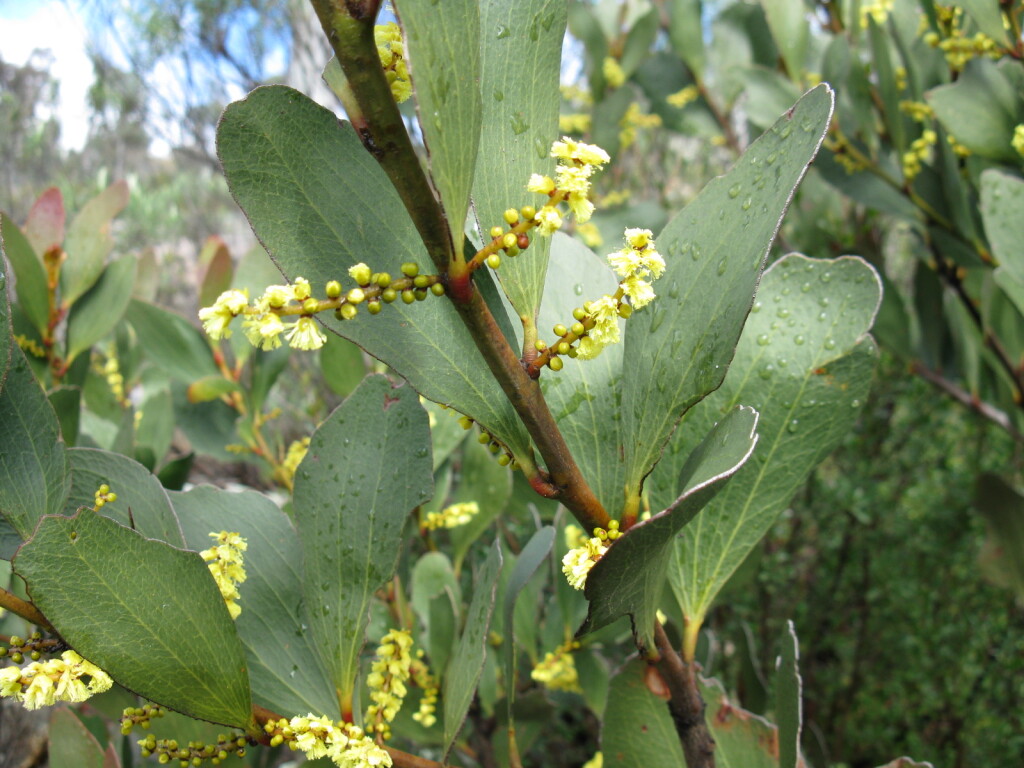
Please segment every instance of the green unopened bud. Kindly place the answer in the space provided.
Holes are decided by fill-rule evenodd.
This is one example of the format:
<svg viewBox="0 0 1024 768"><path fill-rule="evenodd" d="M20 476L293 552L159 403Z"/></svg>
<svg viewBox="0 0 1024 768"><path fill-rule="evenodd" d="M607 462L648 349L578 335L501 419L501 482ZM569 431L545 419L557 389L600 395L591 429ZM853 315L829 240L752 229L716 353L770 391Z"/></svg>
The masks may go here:
<svg viewBox="0 0 1024 768"><path fill-rule="evenodd" d="M113 492L111 492L107 494L107 501L111 503L117 501L117 494Z"/></svg>
<svg viewBox="0 0 1024 768"><path fill-rule="evenodd" d="M584 325L580 322L576 322L571 326L571 330L573 334L577 336L581 336L585 333L585 329Z"/></svg>
<svg viewBox="0 0 1024 768"><path fill-rule="evenodd" d="M501 449L500 445L495 442L491 442L493 443L488 444L487 449L488 447L489 452L496 455Z"/></svg>
<svg viewBox="0 0 1024 768"><path fill-rule="evenodd" d="M24 659L23 655L19 652L14 652L10 657L13 662L17 664L22 663Z"/></svg>
<svg viewBox="0 0 1024 768"><path fill-rule="evenodd" d="M341 315L341 319L350 320L356 317L358 313L357 305L348 303L341 306L338 311Z"/></svg>
<svg viewBox="0 0 1024 768"><path fill-rule="evenodd" d="M505 211L503 215L506 222L510 225L515 225L518 221L519 217L519 213L514 208L510 208Z"/></svg>
<svg viewBox="0 0 1024 768"><path fill-rule="evenodd" d="M554 335L561 337L566 335L568 331L564 325L560 324L557 324L552 328Z"/></svg>
<svg viewBox="0 0 1024 768"><path fill-rule="evenodd" d="M377 285L381 288L387 288L390 284L392 279L389 273L384 272L377 275L377 280L376 278Z"/></svg>
<svg viewBox="0 0 1024 768"><path fill-rule="evenodd" d="M504 233L504 229L500 226L495 226L490 229L489 233L493 240L502 237Z"/></svg>
<svg viewBox="0 0 1024 768"><path fill-rule="evenodd" d="M33 661L37 661L41 658L41 654L39 651L35 650L31 652L30 656Z"/></svg>
<svg viewBox="0 0 1024 768"><path fill-rule="evenodd" d="M325 293L327 297L332 299L337 298L341 295L342 287L339 281L333 280L327 283L325 287Z"/></svg>
<svg viewBox="0 0 1024 768"><path fill-rule="evenodd" d="M378 314L381 310L382 306L380 302L375 300L371 301L367 304L367 311L372 315Z"/></svg>
<svg viewBox="0 0 1024 768"><path fill-rule="evenodd" d="M445 291L445 288L443 284L439 282L431 284L430 289L431 293L438 297L444 295Z"/></svg>
<svg viewBox="0 0 1024 768"><path fill-rule="evenodd" d="M501 466L507 466L511 461L511 457L507 454L503 454L497 458L497 463Z"/></svg>
<svg viewBox="0 0 1024 768"><path fill-rule="evenodd" d="M415 301L415 297L412 290L406 289L401 292L401 297L403 302L407 304L411 304Z"/></svg>
<svg viewBox="0 0 1024 768"><path fill-rule="evenodd" d="M471 428L474 422L473 419L467 416L463 416L458 419L460 425L463 429L467 430Z"/></svg>
<svg viewBox="0 0 1024 768"><path fill-rule="evenodd" d="M572 359L574 359L577 357L578 353L578 349L574 347L570 349L570 351L566 355Z"/></svg>
<svg viewBox="0 0 1024 768"><path fill-rule="evenodd" d="M535 350L542 352L547 348L546 342L542 340L537 340L534 344Z"/></svg>
<svg viewBox="0 0 1024 768"><path fill-rule="evenodd" d="M418 288L413 291L415 300L417 301L421 301L425 300L429 292L426 288L422 289Z"/></svg>
<svg viewBox="0 0 1024 768"><path fill-rule="evenodd" d="M516 246L505 249L506 254L511 257L514 257L520 254L520 249Z"/></svg>
<svg viewBox="0 0 1024 768"><path fill-rule="evenodd" d="M575 308L572 313L575 320L582 321L586 317L587 313L583 308Z"/></svg>
<svg viewBox="0 0 1024 768"><path fill-rule="evenodd" d="M628 319L631 315L634 309L629 304L625 303L620 303L618 306L618 315L624 319Z"/></svg>
<svg viewBox="0 0 1024 768"><path fill-rule="evenodd" d="M359 304L365 300L365 292L360 288L352 288L346 295L346 299L349 304Z"/></svg>
<svg viewBox="0 0 1024 768"><path fill-rule="evenodd" d="M502 244L504 248L512 248L517 247L517 238L515 234L511 233L506 233L502 238Z"/></svg>
<svg viewBox="0 0 1024 768"><path fill-rule="evenodd" d="M567 354L572 348L570 343L565 341L561 341L556 345L556 349L557 353L562 355Z"/></svg>
<svg viewBox="0 0 1024 768"><path fill-rule="evenodd" d="M413 285L418 288L424 288L430 286L430 277L426 275L418 275L413 280Z"/></svg>
<svg viewBox="0 0 1024 768"><path fill-rule="evenodd" d="M404 275L408 277L415 277L419 272L419 268L417 264L412 262L408 262L401 265L401 270Z"/></svg>
<svg viewBox="0 0 1024 768"><path fill-rule="evenodd" d="M523 218L527 220L531 220L535 217L536 213L535 207L527 205L521 208L520 213Z"/></svg>
<svg viewBox="0 0 1024 768"><path fill-rule="evenodd" d="M108 484L101 484L98 489L98 493L102 495L109 493L110 489Z"/></svg>
<svg viewBox="0 0 1024 768"><path fill-rule="evenodd" d="M492 254L487 257L486 262L489 267L493 269L498 269L501 264L501 260L499 254Z"/></svg>
<svg viewBox="0 0 1024 768"><path fill-rule="evenodd" d="M560 371L563 367L563 361L558 357L552 357L547 364L550 369L554 371Z"/></svg>
<svg viewBox="0 0 1024 768"><path fill-rule="evenodd" d="M485 432L481 432L477 438L478 443L482 444L486 444L490 442L491 438L489 434Z"/></svg>
<svg viewBox="0 0 1024 768"><path fill-rule="evenodd" d="M304 300L302 304L303 313L311 314L316 313L319 308L319 301L316 299L311 297Z"/></svg>
<svg viewBox="0 0 1024 768"><path fill-rule="evenodd" d="M365 264L361 263L350 268L349 273L352 278L361 286L365 286L370 283L372 276L372 270Z"/></svg>
<svg viewBox="0 0 1024 768"><path fill-rule="evenodd" d="M381 294L381 298L384 303L390 303L394 302L398 298L398 294L396 290L392 288L385 288Z"/></svg>

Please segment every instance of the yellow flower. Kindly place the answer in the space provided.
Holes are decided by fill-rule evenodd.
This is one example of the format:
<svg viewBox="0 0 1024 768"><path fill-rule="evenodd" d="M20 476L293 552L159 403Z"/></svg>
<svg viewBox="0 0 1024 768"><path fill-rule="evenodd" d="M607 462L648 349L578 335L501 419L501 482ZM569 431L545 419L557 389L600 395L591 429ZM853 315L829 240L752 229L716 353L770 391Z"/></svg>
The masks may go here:
<svg viewBox="0 0 1024 768"><path fill-rule="evenodd" d="M572 652L581 646L577 641L570 641L558 647L554 652L547 652L544 658L531 672L531 678L551 690L563 690L573 692L580 692L578 673L573 659Z"/></svg>
<svg viewBox="0 0 1024 768"><path fill-rule="evenodd" d="M425 727L429 728L436 724L437 720L435 713L439 690L437 680L430 672L428 667L421 659L423 652L418 650L416 658L412 660L411 669L412 678L415 683L423 692L418 711L412 715L413 719Z"/></svg>
<svg viewBox="0 0 1024 768"><path fill-rule="evenodd" d="M595 248L601 246L603 242L600 232L596 225L592 223L583 223L576 227L576 232L588 247Z"/></svg>
<svg viewBox="0 0 1024 768"><path fill-rule="evenodd" d="M632 307L638 309L643 307L650 303L656 296L650 283L635 275L631 275L626 278L620 284L624 291L625 295L629 297Z"/></svg>
<svg viewBox="0 0 1024 768"><path fill-rule="evenodd" d="M1020 124L1015 127L1013 136L1011 141L1011 145L1014 150L1024 158L1024 124Z"/></svg>
<svg viewBox="0 0 1024 768"><path fill-rule="evenodd" d="M587 538L585 533L581 527L571 523L565 526L563 533L566 548L573 549L583 545Z"/></svg>
<svg viewBox="0 0 1024 768"><path fill-rule="evenodd" d="M422 526L428 530L435 530L443 527L450 529L466 524L479 512L479 507L476 501L456 503L447 507L440 512L429 512Z"/></svg>
<svg viewBox="0 0 1024 768"><path fill-rule="evenodd" d="M868 26L868 19L869 15L879 27L885 23L894 5L894 0L868 0L860 6L860 26L865 30Z"/></svg>
<svg viewBox="0 0 1024 768"><path fill-rule="evenodd" d="M392 22L387 24L375 26L374 31L375 42L381 63L391 87L392 94L397 103L401 103L408 99L412 91L407 65L404 55L404 46L401 36L401 31L397 24Z"/></svg>
<svg viewBox="0 0 1024 768"><path fill-rule="evenodd" d="M228 326L233 318L244 311L248 305L248 296L246 291L230 290L222 293L212 306L200 309L198 315L203 323L204 331L214 340L230 337L231 331Z"/></svg>
<svg viewBox="0 0 1024 768"><path fill-rule="evenodd" d="M280 335L284 332L286 328L279 315L271 311L264 314L252 315L243 320L243 330L247 338L252 345L267 351L275 349L281 345Z"/></svg>
<svg viewBox="0 0 1024 768"><path fill-rule="evenodd" d="M557 141L552 144L551 157L570 160L579 165L601 166L611 161L609 156L601 147L574 140L567 136L563 136L561 141Z"/></svg>
<svg viewBox="0 0 1024 768"><path fill-rule="evenodd" d="M594 536L584 541L581 545L571 549L562 559L563 571L569 584L575 589L580 590L584 588L588 574L593 567L607 551L612 542L620 537L619 522L614 520L609 523L609 528L605 530L598 528L594 530Z"/></svg>
<svg viewBox="0 0 1024 768"><path fill-rule="evenodd" d="M667 103L674 107L681 108L692 102L696 101L699 96L699 91L696 85L690 85L666 97Z"/></svg>
<svg viewBox="0 0 1024 768"><path fill-rule="evenodd" d="M243 565L243 553L247 548L247 543L238 533L223 531L209 534L217 543L209 549L203 551L199 554L206 562L232 618L236 620L242 609L236 602L241 597L236 586L246 580L246 574Z"/></svg>
<svg viewBox="0 0 1024 768"><path fill-rule="evenodd" d="M552 206L545 206L536 212L535 219L538 223L538 232L543 236L549 236L560 228L563 222L560 213Z"/></svg>
<svg viewBox="0 0 1024 768"><path fill-rule="evenodd" d="M603 62L602 70L606 83L613 89L618 88L625 82L626 78L625 74L617 60L611 57L606 57Z"/></svg>
<svg viewBox="0 0 1024 768"><path fill-rule="evenodd" d="M578 133L583 134L589 132L591 125L591 115L584 113L573 113L559 116L559 131L566 133Z"/></svg>
<svg viewBox="0 0 1024 768"><path fill-rule="evenodd" d="M303 350L317 350L327 342L326 336L319 328L314 320L310 317L301 317L292 327L285 337L292 348Z"/></svg>
<svg viewBox="0 0 1024 768"><path fill-rule="evenodd" d="M60 659L50 659L44 662L33 662L22 668L11 666L0 670L0 695L17 698L28 710L53 705L57 701L81 702L93 695L108 690L114 684L107 674L72 650L63 653ZM89 678L88 684L82 681L83 676Z"/></svg>
<svg viewBox="0 0 1024 768"><path fill-rule="evenodd" d="M527 187L528 191L540 194L549 194L554 190L555 186L554 180L549 177L538 174L532 174L528 182Z"/></svg>
<svg viewBox="0 0 1024 768"><path fill-rule="evenodd" d="M603 754L599 751L588 761L581 768L603 768Z"/></svg>

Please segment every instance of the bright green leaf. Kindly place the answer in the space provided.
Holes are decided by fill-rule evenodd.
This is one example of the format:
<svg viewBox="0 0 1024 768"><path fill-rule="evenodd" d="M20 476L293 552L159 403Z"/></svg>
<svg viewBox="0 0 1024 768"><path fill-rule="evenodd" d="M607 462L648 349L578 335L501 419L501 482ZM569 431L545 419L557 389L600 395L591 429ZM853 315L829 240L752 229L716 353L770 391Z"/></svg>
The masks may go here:
<svg viewBox="0 0 1024 768"><path fill-rule="evenodd" d="M509 469L498 464L494 457L486 447L475 440L465 442L462 454L461 481L451 503L476 502L480 510L468 522L451 530L452 551L456 572L460 571L462 562L473 543L488 529L496 518L504 512L511 494L512 475Z"/></svg>
<svg viewBox="0 0 1024 768"><path fill-rule="evenodd" d="M987 579L999 586L1011 589L1020 600L1024 600L1024 496L997 475L985 474L979 477L975 494L974 505L986 521L988 536L979 558L981 570Z"/></svg>
<svg viewBox="0 0 1024 768"><path fill-rule="evenodd" d="M999 0L960 0L958 4L975 22L982 33L993 39L997 44L1006 45L1009 39L1007 29L1004 25L1004 16L1001 10Z"/></svg>
<svg viewBox="0 0 1024 768"><path fill-rule="evenodd" d="M70 470L64 444L60 436L57 418L53 408L30 369L23 353L14 345L9 369L0 392L0 433L3 437L0 446L0 512L24 540L31 535L40 516L62 512L71 484Z"/></svg>
<svg viewBox="0 0 1024 768"><path fill-rule="evenodd" d="M635 636L648 648L654 648L652 633L667 567L672 555L675 537L723 488L750 456L758 439L755 431L758 420L758 413L751 408L739 407L731 411L711 428L704 440L692 452L681 472L682 494L662 512L637 523L616 541L592 569L586 579L585 594L590 604L587 619L578 634L591 632L609 624L625 614L630 614Z"/></svg>
<svg viewBox="0 0 1024 768"><path fill-rule="evenodd" d="M320 363L325 382L332 392L342 397L348 396L358 385L367 373L362 351L358 346L347 339L332 334L328 337L327 342L320 352Z"/></svg>
<svg viewBox="0 0 1024 768"><path fill-rule="evenodd" d="M790 254L765 272L751 313L723 385L686 416L649 484L652 504L660 504L677 493L675 471L698 435L738 403L750 404L761 413L759 449L731 483L683 532L677 543L677 565L670 569L670 579L686 618L700 622L718 591L766 532L814 468L849 431L867 394L878 352L868 332L880 302L880 284L874 269L856 256L823 261Z"/></svg>
<svg viewBox="0 0 1024 768"><path fill-rule="evenodd" d="M71 307L68 319L67 334L67 362L71 361L109 333L120 320L129 304L136 275L137 261L133 255L128 255L110 263L97 277L90 288L80 296Z"/></svg>
<svg viewBox="0 0 1024 768"><path fill-rule="evenodd" d="M0 212L0 243L4 255L9 262L14 275L16 296L21 309L38 332L46 331L49 317L47 280L43 264L20 228L4 213Z"/></svg>
<svg viewBox="0 0 1024 768"><path fill-rule="evenodd" d="M311 712L340 718L337 698L311 633L303 629L310 624L302 598L302 555L297 534L288 516L268 497L252 491L235 493L208 486L200 486L185 492L169 494L181 522L188 548L199 552L213 545L209 534L227 531L238 533L248 542L243 561L248 579L239 586L241 614L234 622L247 656L254 703L286 716L301 715Z"/></svg>
<svg viewBox="0 0 1024 768"><path fill-rule="evenodd" d="M655 766L684 766L685 762L680 742L666 702L649 691L645 683L646 662L640 659L633 659L614 675L611 681L602 721L601 748L605 764L623 768L651 768Z"/></svg>
<svg viewBox="0 0 1024 768"><path fill-rule="evenodd" d="M222 597L204 561L199 556L150 539L90 510L83 510L73 517L49 516L40 523L33 537L21 547L13 562L15 571L25 582L32 600L72 648L107 672L119 684L148 699L188 715L229 726L253 729L249 685L243 649Z"/></svg>
<svg viewBox="0 0 1024 768"><path fill-rule="evenodd" d="M281 269L291 278L303 276L319 287L331 279L343 279L348 266L367 260L373 269L398 275L402 263L412 261L426 269L430 263L415 229L391 183L348 125L339 126L336 116L294 90L275 86L257 90L228 108L219 126L218 147L231 190L248 216L254 230ZM375 317L364 313L350 321L325 320L328 327L356 343L395 369L426 397L470 415L521 455L529 441L523 428L494 378L479 374L488 367L449 301L431 298L411 305L395 302Z"/></svg>
<svg viewBox="0 0 1024 768"><path fill-rule="evenodd" d="M66 386L59 386L50 390L47 395L57 417L61 436L68 447L73 447L77 441L80 427L82 390L78 387Z"/></svg>
<svg viewBox="0 0 1024 768"><path fill-rule="evenodd" d="M399 8L407 43L415 92L431 176L440 196L456 252L461 248L481 128L480 48L470 43L481 38L479 1L475 0L446 0L443 23L439 23L437 0L402 0Z"/></svg>
<svg viewBox="0 0 1024 768"><path fill-rule="evenodd" d="M466 615L465 626L454 655L458 662L446 675L443 685L444 730L445 758L449 754L471 704L485 661L488 632L495 602L497 586L501 571L502 559L500 541L494 542L485 561L473 579L474 590L473 597Z"/></svg>
<svg viewBox="0 0 1024 768"><path fill-rule="evenodd" d="M62 264L60 273L61 299L63 306L68 307L93 286L103 270L106 259L113 246L111 231L112 219L128 205L129 189L126 181L120 179L88 202L71 221L64 246L67 257Z"/></svg>
<svg viewBox="0 0 1024 768"><path fill-rule="evenodd" d="M503 225L502 212L511 207L517 209L527 204L539 206L539 198L525 190L531 173L552 174L555 162L549 155L551 144L558 137L559 77L567 10L565 0L491 0L481 4L480 21L482 121L478 159L472 193L475 212L483 233L496 225ZM544 238L535 236L524 258L505 259L498 277L516 312L532 320L540 304L547 269L549 242Z"/></svg>
<svg viewBox="0 0 1024 768"><path fill-rule="evenodd" d="M798 84L802 80L811 27L808 23L807 10L803 2L793 2L793 0L761 0L773 38L781 53L789 78Z"/></svg>
<svg viewBox="0 0 1024 768"><path fill-rule="evenodd" d="M833 93L824 84L809 92L767 132L749 147L730 172L710 182L695 201L671 220L658 237L658 246L666 256L667 270L654 286L659 296L650 307L636 313L626 325L624 368L632 373L624 382L621 423L625 439L626 498L639 496L644 478L649 474L680 417L722 382L748 312L765 256L794 191L819 146L832 113Z"/></svg>
<svg viewBox="0 0 1024 768"><path fill-rule="evenodd" d="M384 376L370 376L320 425L296 474L293 502L304 562L303 589L314 640L320 648L345 713L351 702L367 625L369 605L374 593L393 576L401 546L403 526L410 511L430 498L432 486L427 419L414 391L408 387L393 388Z"/></svg>

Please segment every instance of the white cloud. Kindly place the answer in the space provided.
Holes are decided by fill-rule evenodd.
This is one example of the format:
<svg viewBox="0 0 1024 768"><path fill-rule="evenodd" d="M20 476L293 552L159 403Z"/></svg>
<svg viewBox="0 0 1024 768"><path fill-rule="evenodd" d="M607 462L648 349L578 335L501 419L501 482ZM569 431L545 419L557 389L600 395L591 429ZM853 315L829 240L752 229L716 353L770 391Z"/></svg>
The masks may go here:
<svg viewBox="0 0 1024 768"><path fill-rule="evenodd" d="M36 5L31 12L25 13L25 7L18 4L0 4L0 50L6 62L19 65L25 64L35 50L50 50L53 55L52 76L60 82L58 112L61 124L61 146L66 149L80 149L86 141L88 130L87 92L93 80L93 69L85 51L86 32L83 23L67 5L53 0Z"/></svg>

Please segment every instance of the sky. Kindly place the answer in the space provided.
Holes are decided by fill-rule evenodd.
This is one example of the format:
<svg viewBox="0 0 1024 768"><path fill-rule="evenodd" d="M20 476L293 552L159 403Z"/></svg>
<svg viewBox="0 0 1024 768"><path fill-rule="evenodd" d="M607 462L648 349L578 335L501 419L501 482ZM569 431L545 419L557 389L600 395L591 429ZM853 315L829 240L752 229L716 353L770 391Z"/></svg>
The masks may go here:
<svg viewBox="0 0 1024 768"><path fill-rule="evenodd" d="M55 54L50 72L60 83L59 112L62 126L61 143L65 149L80 149L84 144L88 130L88 112L86 97L93 76L92 67L85 52L86 31L83 23L69 4L55 0L0 0L0 53L5 62L23 66L36 49L49 49Z"/></svg>

